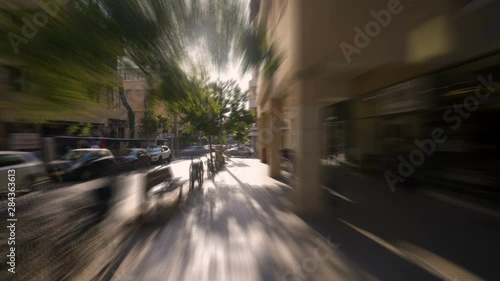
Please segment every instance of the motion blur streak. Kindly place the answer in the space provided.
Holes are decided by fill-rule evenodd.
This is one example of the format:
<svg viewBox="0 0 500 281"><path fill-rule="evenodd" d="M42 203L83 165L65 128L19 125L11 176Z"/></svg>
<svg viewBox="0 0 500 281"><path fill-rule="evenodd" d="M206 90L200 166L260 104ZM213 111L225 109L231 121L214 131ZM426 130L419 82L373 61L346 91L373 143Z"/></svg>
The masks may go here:
<svg viewBox="0 0 500 281"><path fill-rule="evenodd" d="M500 16L500 0L15 0L0 0L0 220L0 280L191 281L236 281L377 280L400 281L469 280L500 280Z"/></svg>

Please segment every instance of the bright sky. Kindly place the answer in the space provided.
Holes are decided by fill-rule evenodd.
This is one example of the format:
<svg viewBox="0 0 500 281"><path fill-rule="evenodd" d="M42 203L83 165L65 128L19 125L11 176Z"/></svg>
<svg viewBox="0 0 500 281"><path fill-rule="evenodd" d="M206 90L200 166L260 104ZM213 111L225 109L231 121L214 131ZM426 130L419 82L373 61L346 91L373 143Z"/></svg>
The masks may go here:
<svg viewBox="0 0 500 281"><path fill-rule="evenodd" d="M249 81L251 80L251 71L243 75L240 69L240 62L233 58L232 59L224 72L219 73L214 67L208 67L211 69L207 69L211 81L219 80L224 81L233 79L236 80L242 91L248 90ZM207 50L202 46L195 46L197 47L190 48L189 55L195 61L199 62L206 61L208 57ZM242 2L245 9L244 13L247 14L249 13L249 6L250 0L237 0Z"/></svg>
<svg viewBox="0 0 500 281"><path fill-rule="evenodd" d="M218 80L225 81L233 79L237 82L242 91L248 90L248 86L252 76L251 71L243 75L240 66L240 62L233 58L229 61L229 64L223 72L219 72L215 66L207 65L209 60L209 56L206 51L197 46L195 47L191 47L188 54L195 63L201 63L205 66L211 81L216 81Z"/></svg>
<svg viewBox="0 0 500 281"><path fill-rule="evenodd" d="M241 74L241 72L239 64L235 62L233 62L227 69L227 70L219 75L218 71L215 70L210 73L210 77L212 81L220 80L223 81L229 80L233 79L237 81L241 89L242 90L244 91L248 90L249 81L251 80L251 73L249 72L244 75Z"/></svg>

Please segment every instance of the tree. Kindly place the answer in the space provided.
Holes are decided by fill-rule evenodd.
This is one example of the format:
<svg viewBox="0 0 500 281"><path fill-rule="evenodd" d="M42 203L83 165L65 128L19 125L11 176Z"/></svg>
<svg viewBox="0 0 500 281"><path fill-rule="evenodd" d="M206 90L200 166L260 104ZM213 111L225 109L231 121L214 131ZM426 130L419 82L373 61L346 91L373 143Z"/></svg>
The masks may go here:
<svg viewBox="0 0 500 281"><path fill-rule="evenodd" d="M161 114L157 114L156 117L158 121L158 130L160 130L161 134L163 134L167 133L171 124L171 120L170 116L164 116Z"/></svg>
<svg viewBox="0 0 500 281"><path fill-rule="evenodd" d="M255 68L263 68L263 73L266 78L271 78L278 69L286 55L282 52L278 51L278 47L274 42L273 44L268 36L266 26L261 24L254 28L255 27L250 26L243 30L239 43L239 53L242 58L243 66L242 71L246 72Z"/></svg>
<svg viewBox="0 0 500 281"><path fill-rule="evenodd" d="M229 135L233 134L238 135L239 139L244 139L240 136L246 136L248 125L254 122L254 117L252 113L245 108L246 96L237 85L234 80L224 82L220 81L208 83L206 78L192 78L190 83L191 87L188 97L180 102L175 103L175 108L182 113L181 123L188 125L188 132L193 133L202 131L208 140L210 150L212 150L212 145L215 138L219 140L227 138L224 134ZM209 159L212 163L214 159Z"/></svg>
<svg viewBox="0 0 500 281"><path fill-rule="evenodd" d="M148 110L147 112L146 110L144 117L141 119L140 124L141 128L141 132L144 136L146 140L146 145L148 145L148 140L151 136L155 137L158 131L159 125L159 121L156 115L150 110Z"/></svg>
<svg viewBox="0 0 500 281"><path fill-rule="evenodd" d="M0 33L6 40L0 40L2 62L12 66L12 71L21 73L22 86L13 89L23 96L23 101L36 100L36 105L23 107L27 113L37 109L41 115L46 111L70 114L83 109L99 96L119 89L121 100L128 112L131 136L134 137L135 116L124 93L121 79L116 75L116 58L127 57L151 80L159 80L160 89L158 95L167 98L183 96L186 91L186 79L183 67L187 58L185 50L187 46L199 45L202 40L217 67L223 67L229 58L241 26L243 25L244 9L240 1L226 0L194 0L190 1L138 0L119 1L113 0L75 0L63 1L30 1L30 9L26 9L24 1L1 1L0 6ZM39 105L50 103L50 107ZM38 18L33 17L36 10Z"/></svg>
<svg viewBox="0 0 500 281"><path fill-rule="evenodd" d="M242 93L238 91L233 97L230 104L230 113L227 122L223 125L225 125L225 130L228 134L233 136L236 141L242 143L246 142L249 130L252 123L256 122L254 112L246 108L246 103L248 100L247 93Z"/></svg>
<svg viewBox="0 0 500 281"><path fill-rule="evenodd" d="M153 96L168 102L185 100L192 90L192 84L185 70L187 65L204 65L223 69L233 54L239 55L235 48L245 44L238 44L247 23L243 1L225 0L195 0L185 1L155 0L75 0L71 1L28 1L31 9L25 9L25 1L0 1L0 34L8 40L0 40L1 64L8 64L16 78L14 92L21 102L12 104L21 115L29 113L43 122L51 116L71 116L76 112L85 112L89 108L96 108L95 100L107 100L98 96L118 92L120 100L127 112L130 138L136 138L136 116L123 87L123 80L116 74L117 58L127 57L146 77ZM189 57L186 51L191 46L205 46L202 58L209 58L197 64L191 61L198 59ZM47 21L40 26L34 23L34 11L46 12ZM229 113L223 103L220 113L214 108L212 115L217 116L219 128L223 118ZM222 135L220 129L214 135ZM49 7L45 4L50 2L54 3ZM25 36L25 29L31 34Z"/></svg>
<svg viewBox="0 0 500 281"><path fill-rule="evenodd" d="M123 86L119 87L119 95L122 103L126 109L127 110L129 126L129 136L131 139L135 138L135 113L132 108L128 101L128 98L124 90Z"/></svg>

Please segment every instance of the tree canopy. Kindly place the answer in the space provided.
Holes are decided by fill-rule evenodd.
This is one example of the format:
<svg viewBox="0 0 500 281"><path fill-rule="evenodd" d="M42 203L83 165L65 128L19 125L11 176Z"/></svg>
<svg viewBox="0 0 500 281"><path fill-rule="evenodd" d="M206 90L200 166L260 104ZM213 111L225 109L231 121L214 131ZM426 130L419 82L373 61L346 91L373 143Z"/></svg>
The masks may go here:
<svg viewBox="0 0 500 281"><path fill-rule="evenodd" d="M157 81L158 88L156 92L161 98L179 98L186 90L187 79L184 68L187 63L186 49L191 46L209 46L206 50L212 63L222 68L227 62L232 53L244 20L244 7L240 1L226 0L192 0L188 1L166 0L134 0L122 1L108 0L34 1L0 2L0 30L5 39L0 41L2 63L22 70L22 93L40 98L58 107L53 110L71 107L75 109L81 108L80 101L95 100L95 96L121 84L121 80L116 74L116 62L118 57L126 56L151 79Z"/></svg>
<svg viewBox="0 0 500 281"><path fill-rule="evenodd" d="M220 137L224 135L236 135L241 141L247 133L251 123L255 122L255 117L253 113L246 108L247 96L239 87L234 80L226 81L220 81L208 83L202 78L194 78L191 82L191 90L187 98L173 106L181 115L181 124L188 125L187 127L195 132L202 132L209 137Z"/></svg>

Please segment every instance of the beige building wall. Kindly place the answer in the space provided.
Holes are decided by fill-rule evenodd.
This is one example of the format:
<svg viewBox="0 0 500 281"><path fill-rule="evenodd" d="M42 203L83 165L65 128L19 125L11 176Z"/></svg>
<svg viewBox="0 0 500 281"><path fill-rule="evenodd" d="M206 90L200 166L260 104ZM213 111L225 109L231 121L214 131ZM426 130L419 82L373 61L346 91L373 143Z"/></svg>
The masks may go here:
<svg viewBox="0 0 500 281"><path fill-rule="evenodd" d="M148 84L146 80L140 79L135 80L123 80L124 90L126 94L130 105L135 113L135 122L136 132L137 136L141 137L141 132L140 123L144 116L146 111L151 107L156 114L160 114L164 116L168 115L168 109L167 105L163 102L157 100L153 100L148 91Z"/></svg>
<svg viewBox="0 0 500 281"><path fill-rule="evenodd" d="M319 158L321 153L319 109L323 106L354 98L408 79L496 50L500 47L500 38L494 35L500 19L494 12L500 10L499 1L483 1L481 5L460 5L464 2L450 0L440 1L427 0L415 1L379 0L366 1L362 0L340 1L310 0L306 1L290 0L260 0L260 10L253 24L265 24L270 37L285 54L286 58L271 80L260 75L257 90L259 125L259 150L266 152L263 160L270 164L270 176L277 176L279 169L276 159L277 149L284 137L284 144L293 144L298 153L296 167L297 185L296 189L298 210L305 212L320 210ZM361 119L354 122L349 132L352 158L359 161L366 155L380 153L384 149L380 139L382 127L373 120ZM286 112L294 108L294 130L283 135L275 130L271 119L285 118ZM353 114L357 116L370 115L374 107L369 100L356 106ZM418 135L423 123L416 118L407 125L411 135ZM381 20L377 30L375 17L379 17L390 14L390 19ZM370 25L371 31L364 41L360 39Z"/></svg>

